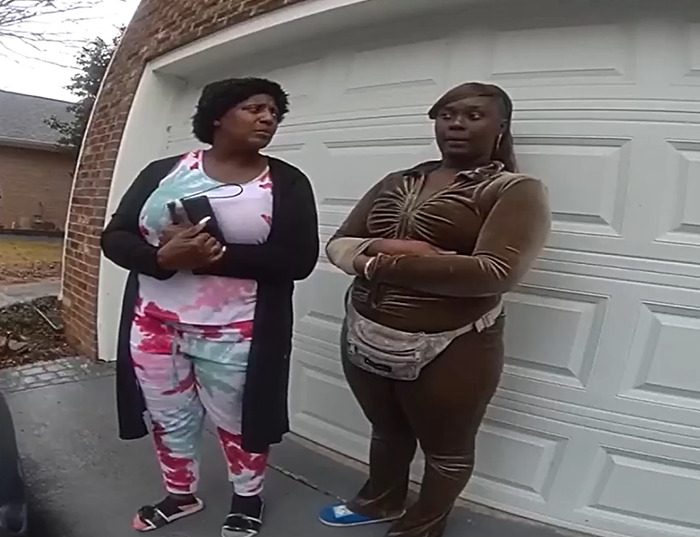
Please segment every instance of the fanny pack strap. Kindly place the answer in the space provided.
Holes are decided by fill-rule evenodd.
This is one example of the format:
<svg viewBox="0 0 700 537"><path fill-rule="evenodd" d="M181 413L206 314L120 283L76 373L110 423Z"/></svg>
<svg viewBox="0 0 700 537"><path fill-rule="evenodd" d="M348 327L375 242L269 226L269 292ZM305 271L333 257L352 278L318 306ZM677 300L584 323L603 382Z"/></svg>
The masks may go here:
<svg viewBox="0 0 700 537"><path fill-rule="evenodd" d="M487 312L475 321L453 331L445 332L453 334L453 339L473 330L479 333L492 326L496 323L498 319L503 312L504 308L504 304L503 299L500 299L496 306Z"/></svg>
<svg viewBox="0 0 700 537"><path fill-rule="evenodd" d="M481 332L495 324L500 316L503 314L504 308L504 302L502 298L501 298L496 306L485 314L483 316L473 323L474 328L477 332Z"/></svg>
<svg viewBox="0 0 700 537"><path fill-rule="evenodd" d="M504 300L501 298L494 308L488 311L477 320L457 329L440 333L438 335L448 335L452 340L474 330L479 333L492 326L496 323L498 319L504 311ZM346 295L346 311L351 314L364 319L366 319L356 311L352 304L351 293L349 289ZM406 332L385 327L387 330L404 333ZM425 334L429 336L434 334Z"/></svg>

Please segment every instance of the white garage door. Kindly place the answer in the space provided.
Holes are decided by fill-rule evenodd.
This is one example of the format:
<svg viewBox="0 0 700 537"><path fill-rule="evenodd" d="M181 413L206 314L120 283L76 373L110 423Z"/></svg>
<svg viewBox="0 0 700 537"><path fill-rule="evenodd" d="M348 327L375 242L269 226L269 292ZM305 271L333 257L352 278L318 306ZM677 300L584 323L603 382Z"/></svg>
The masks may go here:
<svg viewBox="0 0 700 537"><path fill-rule="evenodd" d="M280 80L292 94L293 110L271 152L302 167L313 180L319 203L322 240L327 240L361 194L386 173L436 156L425 110L445 89L465 80L489 80L503 85L516 100L515 134L522 170L544 179L550 188L555 225L548 249L524 285L508 298L507 370L479 437L477 474L465 493L467 498L540 519L601 534L643 536L698 536L700 526L700 162L700 7L669 2L620 2L592 3L561 2L539 9L533 1L502 16L485 7L473 7L460 15L356 31L287 51L285 63L258 56L236 73L262 74ZM368 427L343 379L337 352L343 293L350 281L322 259L313 277L298 287L296 336L291 397L293 427L296 433L350 456L366 460ZM167 154L192 147L188 122L200 82L181 93L173 111Z"/></svg>

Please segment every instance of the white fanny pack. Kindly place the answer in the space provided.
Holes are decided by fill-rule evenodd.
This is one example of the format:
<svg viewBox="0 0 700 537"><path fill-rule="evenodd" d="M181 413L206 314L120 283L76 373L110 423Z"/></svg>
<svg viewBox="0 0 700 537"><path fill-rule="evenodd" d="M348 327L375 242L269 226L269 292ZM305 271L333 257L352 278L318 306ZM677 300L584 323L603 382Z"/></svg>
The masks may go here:
<svg viewBox="0 0 700 537"><path fill-rule="evenodd" d="M502 300L491 310L475 321L457 329L438 333L406 332L390 328L372 321L360 315L353 307L348 293L347 307L347 356L351 363L365 370L390 379L409 381L416 380L423 369L436 358L458 337L472 331L480 332L494 325L503 311L504 305Z"/></svg>

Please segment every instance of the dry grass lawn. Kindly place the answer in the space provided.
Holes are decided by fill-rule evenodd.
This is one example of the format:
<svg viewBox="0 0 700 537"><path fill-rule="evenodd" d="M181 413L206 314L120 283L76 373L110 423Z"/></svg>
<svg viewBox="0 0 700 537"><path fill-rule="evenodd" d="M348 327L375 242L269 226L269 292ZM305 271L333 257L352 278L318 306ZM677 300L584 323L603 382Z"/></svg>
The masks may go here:
<svg viewBox="0 0 700 537"><path fill-rule="evenodd" d="M56 278L60 276L60 269L62 257L62 242L55 240L31 238L0 237L0 283L4 284L36 281L49 278Z"/></svg>

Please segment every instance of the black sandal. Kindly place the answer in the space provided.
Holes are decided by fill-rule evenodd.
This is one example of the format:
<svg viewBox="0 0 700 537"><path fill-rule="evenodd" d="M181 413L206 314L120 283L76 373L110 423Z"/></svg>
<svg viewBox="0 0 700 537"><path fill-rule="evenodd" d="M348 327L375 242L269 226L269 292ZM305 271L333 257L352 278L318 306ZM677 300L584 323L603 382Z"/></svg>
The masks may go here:
<svg viewBox="0 0 700 537"><path fill-rule="evenodd" d="M204 509L204 503L199 498L194 498L195 503L183 504L169 496L154 506L145 506L139 509L132 523L133 529L140 532L146 532L156 530L178 520L194 514Z"/></svg>
<svg viewBox="0 0 700 537"><path fill-rule="evenodd" d="M252 537L258 534L262 527L263 519L264 503L260 497L244 498L234 496L232 503L230 512L226 519L221 532L222 537Z"/></svg>

